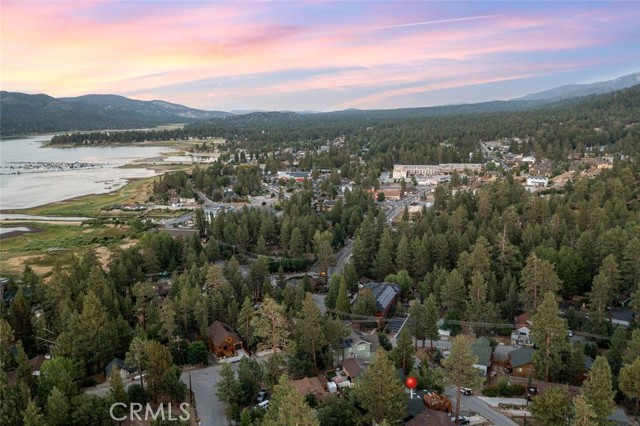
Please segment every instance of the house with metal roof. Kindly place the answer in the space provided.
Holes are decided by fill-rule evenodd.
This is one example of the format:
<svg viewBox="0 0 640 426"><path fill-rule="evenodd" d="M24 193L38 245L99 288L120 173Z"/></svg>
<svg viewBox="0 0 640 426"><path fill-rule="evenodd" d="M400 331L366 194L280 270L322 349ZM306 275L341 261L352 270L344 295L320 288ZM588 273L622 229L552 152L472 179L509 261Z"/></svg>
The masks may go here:
<svg viewBox="0 0 640 426"><path fill-rule="evenodd" d="M397 302L398 296L400 293L400 286L396 284L385 282L380 283L372 282L364 285L364 289L370 289L376 301L376 311L375 316L380 318L387 316Z"/></svg>
<svg viewBox="0 0 640 426"><path fill-rule="evenodd" d="M535 353L534 349L530 347L522 347L517 349L510 352L509 357L508 364L508 368L512 370L511 375L519 377L529 377L530 372L533 368L532 360Z"/></svg>

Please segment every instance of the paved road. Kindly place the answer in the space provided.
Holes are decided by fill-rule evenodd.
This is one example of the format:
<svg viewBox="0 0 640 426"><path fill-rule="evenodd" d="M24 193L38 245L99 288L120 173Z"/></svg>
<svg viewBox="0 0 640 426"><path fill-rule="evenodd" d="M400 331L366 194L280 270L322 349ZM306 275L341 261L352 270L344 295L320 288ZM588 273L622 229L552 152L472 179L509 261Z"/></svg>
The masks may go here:
<svg viewBox="0 0 640 426"><path fill-rule="evenodd" d="M490 405L475 396L462 396L461 401L461 408L477 413L492 423L497 426L518 426L518 424L506 416L492 409ZM456 394L457 390L454 388L448 388L445 392L452 402L455 410Z"/></svg>
<svg viewBox="0 0 640 426"><path fill-rule="evenodd" d="M191 371L191 384L195 397L196 406L198 415L200 417L202 426L225 426L229 424L224 413L224 407L222 403L215 394L215 385L219 379L219 372L222 364L216 364L208 367ZM85 393L96 395L101 397L105 397L109 389L108 381L93 388L85 389ZM181 380L189 388L189 373L186 371L181 374ZM125 389L134 383L139 383L139 380L125 380ZM237 367L237 363L231 365L234 372Z"/></svg>
<svg viewBox="0 0 640 426"><path fill-rule="evenodd" d="M219 379L219 372L222 364L216 364L206 368L191 371L191 385L195 396L197 412L203 426L224 426L228 424L224 411L224 407L222 403L215 394L215 385ZM181 381L189 387L189 372L183 372L181 376ZM236 370L237 364L231 364L232 369Z"/></svg>

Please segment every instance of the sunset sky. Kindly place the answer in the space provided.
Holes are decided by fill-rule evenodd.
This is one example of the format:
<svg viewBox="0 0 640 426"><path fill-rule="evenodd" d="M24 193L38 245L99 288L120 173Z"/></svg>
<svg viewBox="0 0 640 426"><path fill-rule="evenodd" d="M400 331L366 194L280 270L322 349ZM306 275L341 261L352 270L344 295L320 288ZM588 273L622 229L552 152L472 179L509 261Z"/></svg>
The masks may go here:
<svg viewBox="0 0 640 426"><path fill-rule="evenodd" d="M274 110L334 110L350 108L389 108L423 106L513 98L568 83L583 83L606 80L640 70L640 4L636 2L549 2L543 1L493 2L359 1L353 2L303 1L256 2L166 1L1 1L1 90L48 94L56 97L108 92L142 100L160 99L207 110L259 109Z"/></svg>

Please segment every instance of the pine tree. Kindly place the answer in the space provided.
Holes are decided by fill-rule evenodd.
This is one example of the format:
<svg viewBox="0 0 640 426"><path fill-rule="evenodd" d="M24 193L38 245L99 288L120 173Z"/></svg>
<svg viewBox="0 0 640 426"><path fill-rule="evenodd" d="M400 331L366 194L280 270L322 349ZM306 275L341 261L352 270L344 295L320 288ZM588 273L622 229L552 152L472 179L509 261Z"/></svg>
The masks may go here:
<svg viewBox="0 0 640 426"><path fill-rule="evenodd" d="M582 394L587 402L592 406L599 422L604 424L615 408L615 403L614 399L615 395L612 384L612 376L610 367L605 357L601 356L597 356L594 362L588 378L582 388Z"/></svg>
<svg viewBox="0 0 640 426"><path fill-rule="evenodd" d="M535 418L537 424L544 426L553 426L566 424L566 421L570 413L571 405L571 398L567 387L558 386L546 389L539 395L535 396L529 406L529 410Z"/></svg>
<svg viewBox="0 0 640 426"><path fill-rule="evenodd" d="M627 335L627 331L621 327L617 327L609 343L609 349L606 354L606 356L614 376L617 376L623 364L623 356L626 349L628 337Z"/></svg>
<svg viewBox="0 0 640 426"><path fill-rule="evenodd" d="M259 255L266 255L268 254L268 250L266 245L266 241L263 235L261 234L260 234L256 243L255 249L255 253Z"/></svg>
<svg viewBox="0 0 640 426"><path fill-rule="evenodd" d="M176 313L171 300L165 300L160 309L160 313L159 313L161 325L161 329L162 335L166 338L168 342L172 342L175 336L176 332L176 323L175 321Z"/></svg>
<svg viewBox="0 0 640 426"><path fill-rule="evenodd" d="M352 262L348 262L343 269L343 273L347 287L348 291L358 291L358 275L355 267Z"/></svg>
<svg viewBox="0 0 640 426"><path fill-rule="evenodd" d="M33 326L31 314L31 308L24 294L22 285L18 290L10 305L8 319L11 326L14 332L15 339L22 341L25 350L28 354L32 354L35 350L35 343Z"/></svg>
<svg viewBox="0 0 640 426"><path fill-rule="evenodd" d="M0 318L0 365L6 368L11 366L12 362L12 356L10 348L14 346L15 342L15 338L13 330L9 322L2 318Z"/></svg>
<svg viewBox="0 0 640 426"><path fill-rule="evenodd" d="M406 374L410 371L413 366L414 349L410 331L408 327L403 327L398 336L397 341L397 345L391 353L391 358L394 360L396 368L400 368Z"/></svg>
<svg viewBox="0 0 640 426"><path fill-rule="evenodd" d="M335 274L331 276L329 287L327 294L325 298L325 306L330 309L336 309L336 304L340 286L341 279L341 275Z"/></svg>
<svg viewBox="0 0 640 426"><path fill-rule="evenodd" d="M145 360L147 387L150 396L157 401L158 397L165 392L165 385L168 379L168 375L172 373L172 357L168 348L156 341L151 340L146 343L145 350Z"/></svg>
<svg viewBox="0 0 640 426"><path fill-rule="evenodd" d="M339 316L344 319L348 317L351 310L350 302L347 293L346 285L345 280L341 276L339 289L336 301L336 311L340 312Z"/></svg>
<svg viewBox="0 0 640 426"><path fill-rule="evenodd" d="M327 343L324 335L323 320L322 315L311 293L306 293L301 309L299 318L296 325L298 347L312 356L314 367L318 368L316 354Z"/></svg>
<svg viewBox="0 0 640 426"><path fill-rule="evenodd" d="M422 340L424 348L424 341L426 338L426 329L427 325L426 320L426 308L419 300L415 300L411 302L409 310L409 325L411 330L411 334L415 337L415 344L414 349L417 349L417 344L418 340Z"/></svg>
<svg viewBox="0 0 640 426"><path fill-rule="evenodd" d="M70 407L63 394L57 387L54 387L51 392L47 400L46 408L47 416L47 420L46 422L48 426L66 426L69 422L69 415Z"/></svg>
<svg viewBox="0 0 640 426"><path fill-rule="evenodd" d="M266 297L251 322L254 329L254 335L263 340L261 347L270 347L274 354L279 346L284 347L288 345L289 339L289 335L288 324L285 315L284 308L276 302L271 297Z"/></svg>
<svg viewBox="0 0 640 426"><path fill-rule="evenodd" d="M476 323L472 327L477 335L484 327L479 324L488 320L487 316L490 310L489 304L487 301L487 285L485 280L480 273L475 273L472 278L472 282L469 291L469 301L467 305L467 319L472 323Z"/></svg>
<svg viewBox="0 0 640 426"><path fill-rule="evenodd" d="M385 420L394 423L405 416L406 396L403 385L397 377L394 366L383 349L380 349L376 352L376 356L356 383L353 393L360 405L366 412L366 418L376 423L380 423Z"/></svg>
<svg viewBox="0 0 640 426"><path fill-rule="evenodd" d="M278 383L274 388L269 407L264 417L262 424L264 426L320 426L317 416L317 412L313 409L305 402L303 397L286 376L282 375Z"/></svg>
<svg viewBox="0 0 640 426"><path fill-rule="evenodd" d="M466 293L463 277L457 269L453 269L449 274L444 285L441 290L441 299L443 302L449 313L454 313L461 314L465 312L466 298L467 300Z"/></svg>
<svg viewBox="0 0 640 426"><path fill-rule="evenodd" d="M597 421L597 417L595 412L592 407L585 399L583 395L577 395L573 400L574 409L575 413L572 421L571 426L599 426L600 423Z"/></svg>
<svg viewBox="0 0 640 426"><path fill-rule="evenodd" d="M554 376L559 373L562 367L562 352L569 347L568 334L568 328L565 319L561 318L559 314L559 310L555 295L553 292L547 292L544 296L544 300L538 307L531 319L532 323L532 329L531 331L533 343L537 345L538 349L534 355L533 362L538 375L544 377L544 381L549 381L550 377Z"/></svg>
<svg viewBox="0 0 640 426"><path fill-rule="evenodd" d="M430 344L431 352L433 352L433 342L439 340L439 331L437 321L438 323L439 315L438 308L436 304L435 296L431 293L425 302L425 325L426 337L430 340ZM424 341L423 344L424 347Z"/></svg>
<svg viewBox="0 0 640 426"><path fill-rule="evenodd" d="M464 336L456 336L453 340L449 356L442 361L444 378L445 382L450 385L456 387L456 406L455 421L457 424L459 417L461 388L464 387L472 388L480 386L483 380L482 376L479 374L479 370L474 367L477 362L477 357L472 353L470 339Z"/></svg>
<svg viewBox="0 0 640 426"><path fill-rule="evenodd" d="M411 251L409 245L409 241L406 235L404 233L400 239L398 244L396 260L398 270L411 270L412 264L412 260Z"/></svg>
<svg viewBox="0 0 640 426"><path fill-rule="evenodd" d="M128 396L120 373L120 369L116 366L112 370L110 376L108 377L109 385L109 390L107 395L110 400L114 402L119 402L128 403Z"/></svg>
<svg viewBox="0 0 640 426"><path fill-rule="evenodd" d="M395 270L394 259L394 247L393 238L389 229L385 227L381 237L379 246L375 260L375 264L377 273L377 277L381 280Z"/></svg>
<svg viewBox="0 0 640 426"><path fill-rule="evenodd" d="M31 400L28 404L26 409L23 415L23 426L46 426L47 424L44 419L44 418L36 404L34 400Z"/></svg>
<svg viewBox="0 0 640 426"><path fill-rule="evenodd" d="M133 338L129 346L129 350L126 354L125 359L125 365L135 368L138 372L142 371L145 365L146 361L146 355L145 351L147 342L147 340L143 337L139 335ZM144 389L143 375L139 373L140 382L140 386Z"/></svg>
<svg viewBox="0 0 640 426"><path fill-rule="evenodd" d="M303 239L302 234L299 228L295 227L292 232L290 239L289 252L290 256L294 258L298 258L302 257L305 253L305 244Z"/></svg>
<svg viewBox="0 0 640 426"><path fill-rule="evenodd" d="M215 385L217 398L224 404L225 414L228 419L237 420L240 413L240 401L242 397L242 393L239 382L236 378L234 373L229 363L224 363L220 370L220 377Z"/></svg>
<svg viewBox="0 0 640 426"><path fill-rule="evenodd" d="M637 357L633 363L623 366L620 371L619 378L619 389L630 399L636 399L636 414L640 414L640 357Z"/></svg>
<svg viewBox="0 0 640 426"><path fill-rule="evenodd" d="M624 362L628 364L633 363L636 359L640 358L640 329L634 329L632 332L631 339L627 342L627 347L623 356Z"/></svg>
<svg viewBox="0 0 640 426"><path fill-rule="evenodd" d="M556 294L560 287L560 281L552 264L546 260L538 258L534 252L527 258L526 265L522 271L520 298L525 310L535 311L543 296L548 292Z"/></svg>
<svg viewBox="0 0 640 426"><path fill-rule="evenodd" d="M316 258L322 269L325 274L325 285L327 284L328 276L328 271L331 266L335 264L333 249L332 244L333 236L330 231L321 232L318 230L314 235L314 247Z"/></svg>
<svg viewBox="0 0 640 426"><path fill-rule="evenodd" d="M248 297L244 299L242 307L238 316L238 325L237 330L244 343L248 347L252 347L254 339L252 321L255 315L255 311L252 304L250 299Z"/></svg>

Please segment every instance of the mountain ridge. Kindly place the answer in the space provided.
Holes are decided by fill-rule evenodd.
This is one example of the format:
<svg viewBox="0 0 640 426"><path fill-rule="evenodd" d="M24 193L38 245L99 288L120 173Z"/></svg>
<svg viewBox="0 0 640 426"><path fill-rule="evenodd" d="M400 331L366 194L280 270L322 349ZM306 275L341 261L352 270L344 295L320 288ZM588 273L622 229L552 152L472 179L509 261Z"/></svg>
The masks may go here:
<svg viewBox="0 0 640 426"><path fill-rule="evenodd" d="M136 100L117 95L103 94L92 94L75 97L56 98L45 94L28 94L17 92L0 91L0 98L0 127L3 135L81 130L123 129L129 128L150 127L166 124L187 123L205 119L226 117L232 114L220 111L204 111L160 100L146 101Z"/></svg>

